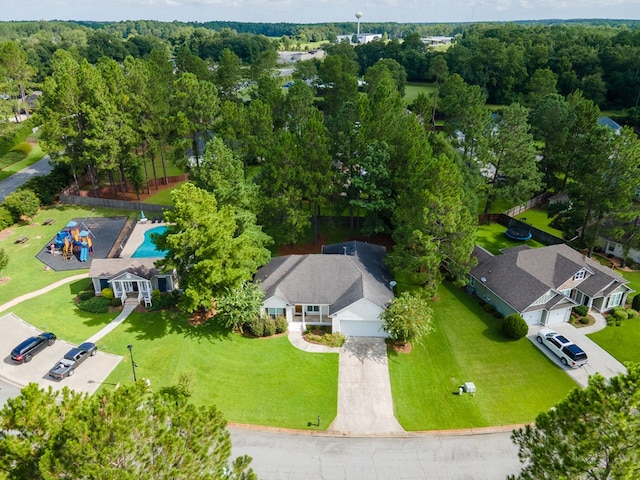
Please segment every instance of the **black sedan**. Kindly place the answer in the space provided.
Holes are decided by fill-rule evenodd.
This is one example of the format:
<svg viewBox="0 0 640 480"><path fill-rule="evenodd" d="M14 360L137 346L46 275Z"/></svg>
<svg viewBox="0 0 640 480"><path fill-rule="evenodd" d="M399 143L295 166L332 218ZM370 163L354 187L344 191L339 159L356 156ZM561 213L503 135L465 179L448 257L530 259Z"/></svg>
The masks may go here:
<svg viewBox="0 0 640 480"><path fill-rule="evenodd" d="M77 367L85 361L88 357L93 356L97 353L97 347L94 343L86 342L70 350L49 372L50 377L60 380L73 375Z"/></svg>
<svg viewBox="0 0 640 480"><path fill-rule="evenodd" d="M11 359L17 363L26 363L31 361L32 357L46 347L54 344L56 340L56 335L50 332L45 332L39 335L30 337L22 342L11 351Z"/></svg>

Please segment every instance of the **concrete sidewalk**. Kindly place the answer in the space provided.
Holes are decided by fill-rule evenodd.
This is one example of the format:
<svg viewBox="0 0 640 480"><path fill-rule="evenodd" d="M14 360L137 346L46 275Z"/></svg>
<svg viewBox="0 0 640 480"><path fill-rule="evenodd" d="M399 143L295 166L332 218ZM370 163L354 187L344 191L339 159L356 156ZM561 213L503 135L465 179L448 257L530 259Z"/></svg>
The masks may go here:
<svg viewBox="0 0 640 480"><path fill-rule="evenodd" d="M88 271L84 273L68 277L60 280L40 289L17 297L10 301L0 306L0 312L8 309L24 301L44 294L60 286L79 280L89 277Z"/></svg>

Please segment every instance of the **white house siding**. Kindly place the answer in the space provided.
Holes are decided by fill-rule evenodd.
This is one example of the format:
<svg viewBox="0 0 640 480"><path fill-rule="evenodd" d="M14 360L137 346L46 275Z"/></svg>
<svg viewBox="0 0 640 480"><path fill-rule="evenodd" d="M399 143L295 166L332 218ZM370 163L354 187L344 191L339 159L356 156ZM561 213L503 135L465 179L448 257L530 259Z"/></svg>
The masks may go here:
<svg viewBox="0 0 640 480"><path fill-rule="evenodd" d="M273 296L268 299L264 300L263 305L263 310L267 315L269 307L270 308L284 309L286 319L289 324L293 322L293 307L288 306L287 302L276 296Z"/></svg>
<svg viewBox="0 0 640 480"><path fill-rule="evenodd" d="M387 333L382 330L383 321L379 317L384 310L366 299L362 299L332 315L333 320L332 325L333 332L340 332L346 335L357 336L364 336L387 337Z"/></svg>

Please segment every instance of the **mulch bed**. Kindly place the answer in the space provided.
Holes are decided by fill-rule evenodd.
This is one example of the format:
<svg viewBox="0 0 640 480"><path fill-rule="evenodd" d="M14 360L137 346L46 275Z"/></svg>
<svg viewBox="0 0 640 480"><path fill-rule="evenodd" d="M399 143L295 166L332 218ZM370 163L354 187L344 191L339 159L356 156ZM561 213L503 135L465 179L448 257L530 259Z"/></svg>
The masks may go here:
<svg viewBox="0 0 640 480"><path fill-rule="evenodd" d="M278 249L278 255L291 255L295 254L299 255L310 254L320 254L323 245L329 244L328 239L326 235L320 235L316 244L312 243L300 245L284 245ZM342 241L344 242L356 240L386 247L388 252L394 244L392 239L389 235L377 234L366 237L359 236L353 237L345 237Z"/></svg>

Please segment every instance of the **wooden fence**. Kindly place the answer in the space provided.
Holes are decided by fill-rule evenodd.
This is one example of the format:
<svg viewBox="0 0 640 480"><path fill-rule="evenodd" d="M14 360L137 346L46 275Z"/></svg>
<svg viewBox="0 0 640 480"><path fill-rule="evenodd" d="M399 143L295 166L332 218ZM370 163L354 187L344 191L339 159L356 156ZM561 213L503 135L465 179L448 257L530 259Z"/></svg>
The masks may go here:
<svg viewBox="0 0 640 480"><path fill-rule="evenodd" d="M147 217L147 213L161 213L166 209L173 209L173 206L169 206L119 200L106 199L73 195L60 194L59 199L60 203L64 204L86 206L97 208L109 208L125 210L144 211Z"/></svg>

